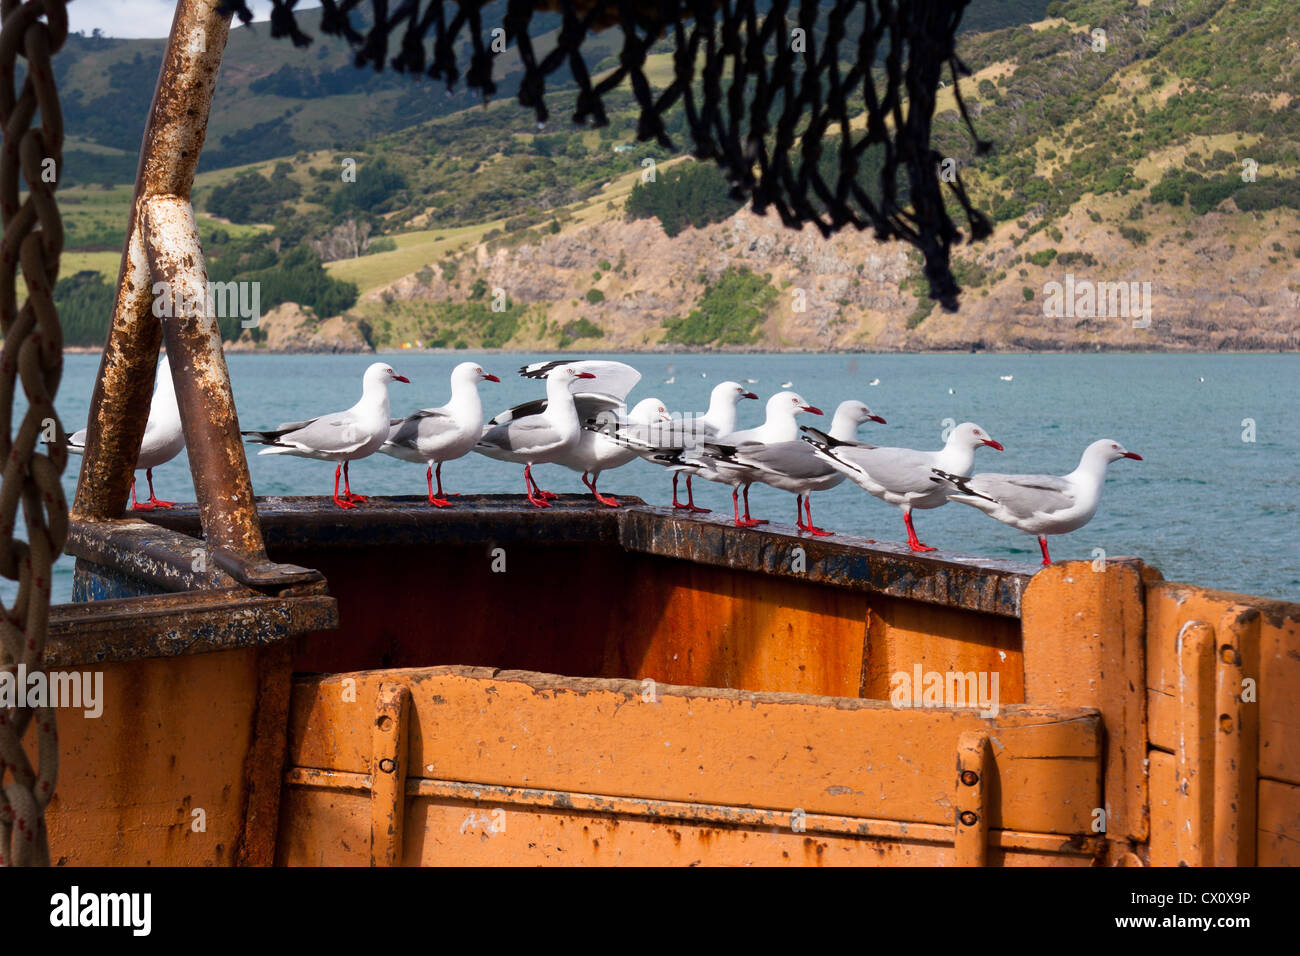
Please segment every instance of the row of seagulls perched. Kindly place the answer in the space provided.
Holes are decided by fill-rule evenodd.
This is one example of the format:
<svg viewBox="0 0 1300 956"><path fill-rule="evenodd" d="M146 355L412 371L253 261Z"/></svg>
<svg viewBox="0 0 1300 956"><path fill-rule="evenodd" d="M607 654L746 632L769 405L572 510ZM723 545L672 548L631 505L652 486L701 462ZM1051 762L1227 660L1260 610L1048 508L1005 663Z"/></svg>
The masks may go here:
<svg viewBox="0 0 1300 956"><path fill-rule="evenodd" d="M935 551L917 538L911 512L936 508L951 500L976 507L997 520L1038 537L1045 564L1051 563L1045 536L1077 530L1095 515L1108 464L1120 458L1142 459L1108 438L1091 444L1076 470L1065 476L972 474L977 449L987 447L1002 451L1004 447L975 422L957 425L937 452L872 445L858 440L858 430L867 422L886 423L864 403L851 400L839 404L828 432L796 424L798 415L824 413L793 390L779 392L768 400L762 426L736 431L738 402L758 397L736 381L715 385L708 410L703 415L674 419L658 398L643 399L628 412L625 399L641 375L623 362L582 360L540 363L520 368L522 376L546 380L546 397L515 406L484 424L478 385L500 380L474 363L462 363L452 372L452 398L446 405L390 420L387 387L391 381L408 381L382 362L367 369L361 401L350 410L264 432L245 432L255 441L270 445L262 454L288 454L335 461L341 465L346 490L340 499L336 466L334 502L345 509L365 500L347 486L347 463L380 450L396 458L425 464L430 503L442 508L451 504L442 488L441 465L472 451L523 466L528 502L546 509L555 495L541 489L532 474L533 466L551 462L575 470L600 504L618 508L619 501L596 490L600 473L640 457L673 473L673 507L704 513L694 502L691 481L696 476L732 487L734 524L747 528L767 523L750 515L748 491L757 482L795 494L798 529L819 536L830 534L812 523L810 494L837 486L845 478L901 510L912 550ZM687 475L687 503L678 500L678 478Z"/></svg>

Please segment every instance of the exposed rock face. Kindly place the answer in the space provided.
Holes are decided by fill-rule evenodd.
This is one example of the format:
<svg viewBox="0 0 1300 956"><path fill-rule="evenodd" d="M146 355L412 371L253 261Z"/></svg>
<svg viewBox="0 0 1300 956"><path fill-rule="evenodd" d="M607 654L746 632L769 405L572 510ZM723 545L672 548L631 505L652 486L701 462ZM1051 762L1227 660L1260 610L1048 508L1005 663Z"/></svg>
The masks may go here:
<svg viewBox="0 0 1300 956"><path fill-rule="evenodd" d="M261 317L258 328L266 337L260 342L254 342L250 330L244 330L236 342L226 344L225 351L238 352L266 351L277 352L326 353L352 353L373 351L356 320L347 316L336 316L320 321L309 311L294 303L283 303Z"/></svg>
<svg viewBox="0 0 1300 956"><path fill-rule="evenodd" d="M667 237L656 220L606 221L544 238L538 244L477 249L461 257L450 280L439 267L424 269L367 295L368 299L414 303L465 300L478 280L523 305L540 305L557 329L584 317L604 330L601 349L645 349L661 344L664 323L695 309L707 285L734 266L767 276L779 294L767 312L756 349L967 350L1300 350L1300 216L1287 210L1256 218L1248 247L1241 244L1241 216L1229 203L1194 221L1195 233L1169 217L1140 223L1152 236L1139 246L1119 235L1116 225L1093 221L1081 207L1058 222L1059 239L1036 232L1016 247L1007 223L975 251L986 280L965 290L958 313L948 314L936 307L913 329L918 302L912 290L920 266L903 243L879 243L870 232L844 231L826 240L814 229L788 230L776 218L743 211L724 222ZM1091 283L1101 291L1092 311L1081 301L1056 310L1049 302L1052 282L1080 289ZM1123 282L1138 291L1128 314L1103 312L1106 285ZM1043 266L1031 264L1029 256L1054 249L1065 255ZM1149 324L1136 307L1150 304Z"/></svg>

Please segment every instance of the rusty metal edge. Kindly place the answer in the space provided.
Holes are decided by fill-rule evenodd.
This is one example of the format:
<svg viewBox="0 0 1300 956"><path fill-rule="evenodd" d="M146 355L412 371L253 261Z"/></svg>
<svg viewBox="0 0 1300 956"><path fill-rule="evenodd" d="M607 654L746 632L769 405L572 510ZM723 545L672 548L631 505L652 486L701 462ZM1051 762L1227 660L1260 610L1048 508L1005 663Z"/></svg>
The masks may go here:
<svg viewBox="0 0 1300 956"><path fill-rule="evenodd" d="M273 645L303 633L338 628L337 600L327 596L277 597L251 596L240 588L216 592L193 592L57 606L51 610L49 639L45 655L46 667L67 667L180 656Z"/></svg>

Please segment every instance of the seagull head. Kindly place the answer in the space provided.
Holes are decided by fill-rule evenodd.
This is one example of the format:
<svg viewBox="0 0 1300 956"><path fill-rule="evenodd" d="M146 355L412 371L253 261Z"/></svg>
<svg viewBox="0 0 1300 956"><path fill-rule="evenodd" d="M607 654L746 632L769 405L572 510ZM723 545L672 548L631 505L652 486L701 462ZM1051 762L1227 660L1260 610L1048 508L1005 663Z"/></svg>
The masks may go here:
<svg viewBox="0 0 1300 956"><path fill-rule="evenodd" d="M784 391L776 394L769 399L767 405L767 412L769 416L775 416L788 415L792 417L805 412L820 415L824 414L820 409L810 404L801 396L797 393L792 391Z"/></svg>
<svg viewBox="0 0 1300 956"><path fill-rule="evenodd" d="M716 402L727 402L734 405L743 399L758 399L757 395L740 384L734 381L725 381L715 386L711 394L711 405Z"/></svg>
<svg viewBox="0 0 1300 956"><path fill-rule="evenodd" d="M985 430L976 424L971 422L959 424L952 432L948 440L949 444L973 448L986 446L1002 452L1005 446L990 437Z"/></svg>
<svg viewBox="0 0 1300 956"><path fill-rule="evenodd" d="M379 362L369 366L364 377L364 381L367 385L371 383L386 385L395 381L409 384L409 379L396 373L393 368L385 363Z"/></svg>
<svg viewBox="0 0 1300 956"><path fill-rule="evenodd" d="M856 425L871 421L881 424L886 424L886 419L872 412L866 404L855 400L849 400L841 403L837 409L836 416L843 415Z"/></svg>
<svg viewBox="0 0 1300 956"><path fill-rule="evenodd" d="M1142 456L1125 449L1123 445L1113 439L1102 439L1095 442L1089 447L1088 452L1094 452L1103 458L1106 463L1113 462L1125 458L1139 461L1143 461Z"/></svg>
<svg viewBox="0 0 1300 956"><path fill-rule="evenodd" d="M501 380L496 376L486 372L481 366L474 362L461 362L452 370L451 377L453 384L460 383L467 385L474 386L483 381L499 382Z"/></svg>
<svg viewBox="0 0 1300 956"><path fill-rule="evenodd" d="M636 404L628 415L628 421L634 424L645 425L654 424L658 422L668 422L672 420L663 402L656 398L646 398Z"/></svg>

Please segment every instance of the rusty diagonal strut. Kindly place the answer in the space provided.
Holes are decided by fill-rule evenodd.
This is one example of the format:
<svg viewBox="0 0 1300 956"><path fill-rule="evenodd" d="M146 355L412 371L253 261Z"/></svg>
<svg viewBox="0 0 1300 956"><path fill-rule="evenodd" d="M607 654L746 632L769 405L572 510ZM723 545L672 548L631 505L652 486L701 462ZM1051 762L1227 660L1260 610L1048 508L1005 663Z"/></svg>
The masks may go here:
<svg viewBox="0 0 1300 956"><path fill-rule="evenodd" d="M179 0L145 131L119 276L113 316L92 399L84 457L71 516L76 521L105 521L122 518L148 416L160 344L166 343L208 553L239 582L255 587L283 587L320 576L315 572L267 561L218 325L207 291L207 274L190 198L220 64L230 29L230 18L219 13L220 0ZM154 281L161 282L176 301L207 303L202 310L179 308L160 320L154 313Z"/></svg>

